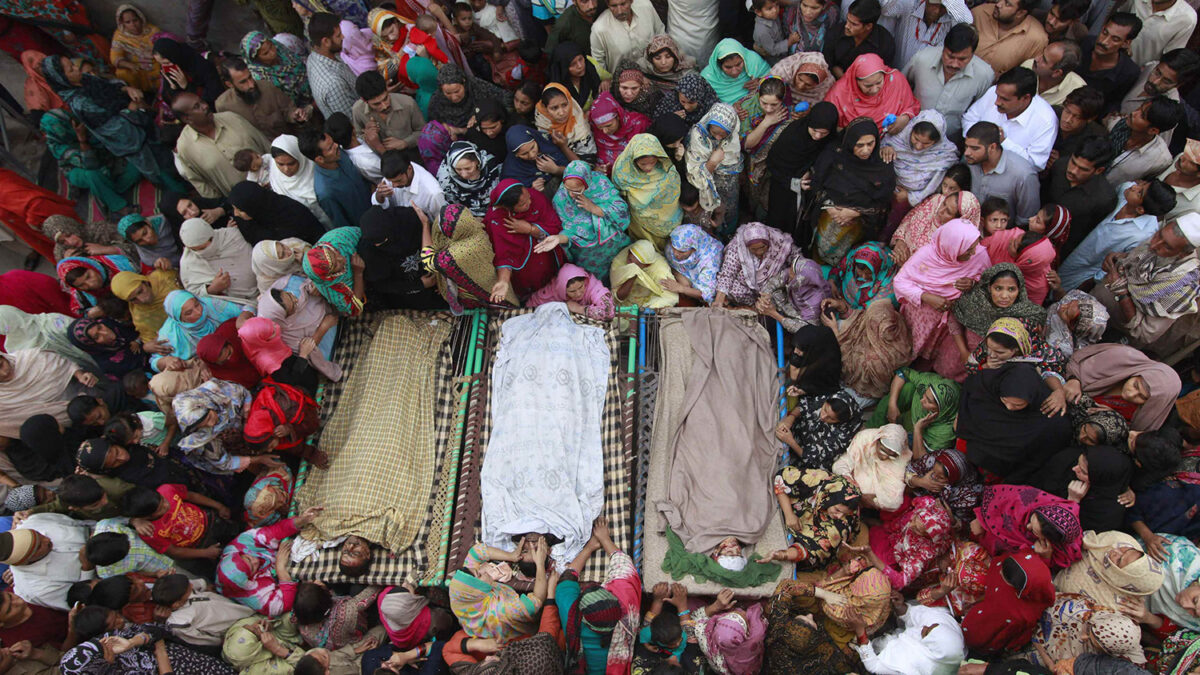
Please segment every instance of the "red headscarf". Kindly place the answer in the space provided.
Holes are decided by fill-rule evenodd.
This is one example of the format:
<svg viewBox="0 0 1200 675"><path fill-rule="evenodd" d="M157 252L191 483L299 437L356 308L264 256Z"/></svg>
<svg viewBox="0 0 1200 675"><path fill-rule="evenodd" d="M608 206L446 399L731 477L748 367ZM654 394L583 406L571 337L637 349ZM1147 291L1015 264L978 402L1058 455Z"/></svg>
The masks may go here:
<svg viewBox="0 0 1200 675"><path fill-rule="evenodd" d="M492 205L485 217L485 226L494 250L494 266L499 267L505 266L513 269L513 286L519 295L528 295L552 280L565 260L561 246L548 253L535 253L533 249L537 242L532 236L509 232L504 219L511 217L524 220L539 227L548 234L559 234L562 230L561 220L547 198L538 190L523 187L521 183L513 179L503 179L490 193ZM502 195L510 190L525 189L530 196L530 205L525 211L517 213L495 205Z"/></svg>
<svg viewBox="0 0 1200 675"><path fill-rule="evenodd" d="M884 119L890 114L915 116L922 107L914 96L908 82L900 72L887 66L877 54L870 53L859 56L845 72L844 76L835 83L824 99L834 104L839 110L839 127L848 126L851 121L859 117L870 117L882 128ZM859 88L858 80L880 72L884 74L884 83L879 93L872 97L864 97Z"/></svg>
<svg viewBox="0 0 1200 675"><path fill-rule="evenodd" d="M1007 554L994 560L986 577L984 599L965 614L961 624L966 647L986 653L994 653L1017 649L1028 644L1043 611L1055 601L1055 591L1050 570L1044 560L1029 547L1011 554ZM1020 568L1019 588L1012 585L1004 578L1003 570L1004 561L1010 559Z"/></svg>
<svg viewBox="0 0 1200 675"><path fill-rule="evenodd" d="M262 446L269 442L278 426L291 425L294 435L279 437L276 449L285 449L299 446L308 435L316 431L319 424L318 409L314 399L301 389L268 378L253 400L243 430L244 437L251 445Z"/></svg>
<svg viewBox="0 0 1200 675"><path fill-rule="evenodd" d="M633 136L644 132L651 126L651 120L641 113L627 111L621 107L611 93L603 92L595 100L588 114L593 134L599 151L598 164L611 166ZM609 134L600 129L600 124L609 122L614 119L618 120L619 124L615 134Z"/></svg>
<svg viewBox="0 0 1200 675"><path fill-rule="evenodd" d="M235 319L230 319L219 325L214 332L201 339L196 348L196 355L208 365L213 377L218 379L235 382L249 389L254 389L261 382L262 376L247 358L239 335ZM232 356L224 363L217 363L221 351L227 344L232 348Z"/></svg>
<svg viewBox="0 0 1200 675"><path fill-rule="evenodd" d="M27 76L24 86L24 96L27 109L45 111L66 107L61 98L51 89L42 72L41 65L46 56L43 52L28 50L20 53L20 59Z"/></svg>

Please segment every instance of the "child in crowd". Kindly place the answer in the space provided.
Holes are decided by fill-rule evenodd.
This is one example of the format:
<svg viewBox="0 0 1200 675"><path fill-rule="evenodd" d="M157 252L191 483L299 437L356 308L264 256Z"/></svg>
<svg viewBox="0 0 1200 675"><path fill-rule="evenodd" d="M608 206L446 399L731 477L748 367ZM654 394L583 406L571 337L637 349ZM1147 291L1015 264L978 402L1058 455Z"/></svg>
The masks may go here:
<svg viewBox="0 0 1200 675"><path fill-rule="evenodd" d="M1001 197L991 196L984 200L981 205L981 214L983 234L985 238L1008 228L1011 219L1010 208L1007 200Z"/></svg>
<svg viewBox="0 0 1200 675"><path fill-rule="evenodd" d="M687 595L682 584L670 584L661 581L652 588L652 605L644 617L634 654L634 672L658 672L654 669L665 663L683 667L683 673L699 673L703 658L695 640L690 640L682 618L690 615L687 605Z"/></svg>
<svg viewBox="0 0 1200 675"><path fill-rule="evenodd" d="M256 183L265 188L269 188L269 166L265 160L265 156L258 153L248 148L240 150L235 154L232 162L235 169L246 173L246 180Z"/></svg>
<svg viewBox="0 0 1200 675"><path fill-rule="evenodd" d="M710 234L716 236L716 225L711 213L700 207L699 192L693 185L686 181L681 184L680 197L679 201L683 216L682 224L693 224L700 227Z"/></svg>
<svg viewBox="0 0 1200 675"><path fill-rule="evenodd" d="M772 65L788 54L789 48L801 39L799 34L794 32L790 35L786 34L784 25L780 18L780 5L778 0L752 0L752 10L756 16L753 34L754 48L761 55Z"/></svg>
<svg viewBox="0 0 1200 675"><path fill-rule="evenodd" d="M254 610L212 591L193 587L194 583L205 584L200 580L191 583L183 574L168 574L155 582L151 592L151 599L157 606L155 617L161 620L171 629L173 637L195 647L219 647L222 643L226 632L236 622L254 615Z"/></svg>
<svg viewBox="0 0 1200 675"><path fill-rule="evenodd" d="M485 0L470 0L470 7L474 13L474 21L481 28L497 36L502 42L506 49L515 49L520 42L520 38L509 23L507 14Z"/></svg>
<svg viewBox="0 0 1200 675"><path fill-rule="evenodd" d="M232 519L229 507L193 491L180 484L162 484L155 490L141 486L135 487L122 499L122 509L144 541L154 549L179 561L181 566L204 578L211 578L215 570L215 562L219 557L224 546L241 532L240 526Z"/></svg>

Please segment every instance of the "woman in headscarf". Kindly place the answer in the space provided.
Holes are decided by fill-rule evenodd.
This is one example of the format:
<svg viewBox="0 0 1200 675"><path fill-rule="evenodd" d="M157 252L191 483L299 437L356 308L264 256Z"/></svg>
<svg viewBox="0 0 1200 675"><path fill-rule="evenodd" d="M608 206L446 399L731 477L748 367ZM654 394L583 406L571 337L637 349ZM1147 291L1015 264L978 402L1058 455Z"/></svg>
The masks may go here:
<svg viewBox="0 0 1200 675"><path fill-rule="evenodd" d="M115 230L135 250L137 257L144 266L162 268L164 259L169 267L177 269L181 258L181 247L167 219L161 215L152 216L148 219L136 213L122 217Z"/></svg>
<svg viewBox="0 0 1200 675"><path fill-rule="evenodd" d="M300 105L313 100L308 80L305 61L303 57L261 31L251 31L244 36L241 42L242 55L253 77L258 80L269 81L290 97L295 104ZM347 40L351 36L343 35Z"/></svg>
<svg viewBox="0 0 1200 675"><path fill-rule="evenodd" d="M634 238L650 240L656 248L664 249L667 237L682 221L682 213L679 203L681 180L673 162L657 139L649 134L638 134L631 139L629 143L617 158L612 168L612 181L628 204L630 212L629 234Z"/></svg>
<svg viewBox="0 0 1200 675"><path fill-rule="evenodd" d="M243 429L244 440L253 449L263 452L283 451L300 458L321 469L328 469L329 459L326 453L318 449L316 445L304 441L320 427L319 409L311 393L302 387L272 379L265 380L263 386L253 398Z"/></svg>
<svg viewBox="0 0 1200 675"><path fill-rule="evenodd" d="M610 281L616 299L622 303L631 303L645 309L654 309L675 306L679 300L678 294L664 287L664 280L674 280L669 264L650 241L643 239L638 239L617 254L612 261L610 271Z"/></svg>
<svg viewBox="0 0 1200 675"><path fill-rule="evenodd" d="M589 162L595 161L597 153L596 144L586 117L582 109L570 95L565 86L556 82L552 82L544 88L540 100L536 106L534 118L536 127L552 139L565 139L564 152L567 147L579 158Z"/></svg>
<svg viewBox="0 0 1200 675"><path fill-rule="evenodd" d="M813 167L811 210L807 232L815 232L814 257L827 264L836 264L863 239L874 239L880 230L890 206L895 184L894 169L881 159L879 146L880 132L872 119L857 118L847 127L840 145L828 145ZM810 244L803 233L799 244L803 249Z"/></svg>
<svg viewBox="0 0 1200 675"><path fill-rule="evenodd" d="M1075 446L1061 451L1049 458L1040 471L1036 483L1042 490L1061 497L1070 497L1070 484L1079 480L1086 488L1086 493L1079 499L1080 521L1083 529L1104 532L1121 528L1126 518L1126 508L1117 498L1128 490L1134 470L1134 460L1120 449L1110 446L1094 446L1083 448Z"/></svg>
<svg viewBox="0 0 1200 675"><path fill-rule="evenodd" d="M1105 332L1110 315L1104 305L1092 296L1077 289L1072 289L1047 309L1048 319L1045 337L1046 342L1070 358L1075 351L1099 342Z"/></svg>
<svg viewBox="0 0 1200 675"><path fill-rule="evenodd" d="M88 139L88 133L85 129L75 130L81 125L64 108L43 112L36 125L43 135L48 153L56 160L59 170L71 185L88 191L110 215L124 212L132 206L127 197L143 177L136 166L129 162L118 163L106 152ZM31 214L24 219L36 223L38 216ZM73 221L77 218L73 212L69 219Z"/></svg>
<svg viewBox="0 0 1200 675"><path fill-rule="evenodd" d="M155 142L156 134L151 116L137 104L142 98L139 92L119 81L109 81L94 75L83 73L75 62L63 56L47 56L42 63L42 70L50 86L99 143L110 153L134 164L145 178L154 184L178 192L188 192L188 185L179 178L169 153Z"/></svg>
<svg viewBox="0 0 1200 675"><path fill-rule="evenodd" d="M494 161L502 165L507 157L508 150L506 142L506 136L508 128L511 123L509 111L499 102L490 100L484 100L478 106L475 113L475 123L460 140L464 140L474 144L479 150L487 152L492 156Z"/></svg>
<svg viewBox="0 0 1200 675"><path fill-rule="evenodd" d="M726 247L725 255L720 272L717 277L717 292L713 303L713 307L723 307L729 304L752 306L762 296L769 281L778 276L786 276L791 269L793 259L800 255L791 239L784 233L760 223L748 223L742 225Z"/></svg>
<svg viewBox="0 0 1200 675"><path fill-rule="evenodd" d="M627 65L617 73L616 80L617 89L614 99L622 110L643 115L649 120L662 94L653 89L645 74L635 66Z"/></svg>
<svg viewBox="0 0 1200 675"><path fill-rule="evenodd" d="M1029 299L1035 304L1042 305L1049 293L1049 275L1057 258L1057 252L1050 239L1037 232L1026 232L1018 228L1014 228L997 232L985 238L982 243L987 250L993 263L1013 263L1020 269L1025 279Z"/></svg>
<svg viewBox="0 0 1200 675"><path fill-rule="evenodd" d="M311 395L315 395L319 381L317 371L312 367L310 357L316 348L315 340L304 342L296 353L281 340L281 328L272 321L263 317L252 317L238 327L238 334L248 359L265 379L302 388Z"/></svg>
<svg viewBox="0 0 1200 675"><path fill-rule="evenodd" d="M244 470L251 465L248 457L236 456L244 454L245 444L242 434L245 416L252 399L250 392L241 385L223 380L211 379L194 389L180 393L172 400L172 408L181 430L178 446L187 456L190 463L211 473L228 474Z"/></svg>
<svg viewBox="0 0 1200 675"><path fill-rule="evenodd" d="M3 351L11 352L22 350L44 350L53 352L89 370L96 369L96 363L92 357L69 339L69 327L73 321L72 317L57 313L27 313L13 306L0 304L0 335L4 336Z"/></svg>
<svg viewBox="0 0 1200 675"><path fill-rule="evenodd" d="M176 234L184 221L191 218L202 218L218 229L226 226L231 215L232 211L225 199L218 198L192 197L183 192L177 192L170 190L164 190L158 204L159 212L165 217Z"/></svg>
<svg viewBox="0 0 1200 675"><path fill-rule="evenodd" d="M328 303L340 314L346 316L358 316L363 310L365 300L364 263L356 251L362 234L359 228L343 227L332 230L321 237L309 251L302 264L305 273Z"/></svg>
<svg viewBox="0 0 1200 675"><path fill-rule="evenodd" d="M831 270L830 275L834 296L846 302L849 308L857 310L865 307L877 298L891 299L894 295L892 289L892 280L898 269L885 245L874 242L868 242L849 251L840 263Z"/></svg>
<svg viewBox="0 0 1200 675"><path fill-rule="evenodd" d="M120 612L92 604L93 609L108 616L99 634L91 635L64 653L58 665L63 675L154 675L160 671L164 660L173 671L211 675L231 675L236 671L218 657L202 653L182 643L166 641L170 632L163 624L126 622ZM163 659L159 658L156 651L158 645L163 645ZM121 650L113 645L128 646Z"/></svg>
<svg viewBox="0 0 1200 675"><path fill-rule="evenodd" d="M280 547L284 540L294 536L315 519L320 507L310 507L297 517L285 519L272 525L255 528L242 533L223 550L217 566L216 587L221 594L253 609L266 617L276 617L291 610L298 584L291 580L283 581L278 578L276 560Z"/></svg>
<svg viewBox="0 0 1200 675"><path fill-rule="evenodd" d="M258 316L273 320L280 328L282 341L294 352L298 352L303 341L310 337L318 348L307 357L314 367L330 380L340 380L342 373L341 366L331 361L336 336L337 314L317 292L314 284L301 275L294 275L278 279L259 299Z"/></svg>
<svg viewBox="0 0 1200 675"><path fill-rule="evenodd" d="M989 485L984 488L980 505L975 511L976 518L971 524L971 536L993 555L1031 548L1051 566L1057 568L1066 568L1081 558L1082 531L1078 518L1079 507L1076 502L1056 497L1033 487L1009 485Z"/></svg>
<svg viewBox="0 0 1200 675"><path fill-rule="evenodd" d="M823 275L819 264L803 256L799 251L795 251L788 264L784 273L767 278L759 290L754 306L760 315L771 317L782 324L785 331L794 332L804 325L817 323L820 316L821 303L830 296L829 284Z"/></svg>
<svg viewBox="0 0 1200 675"><path fill-rule="evenodd" d="M1165 675L1185 675L1193 670L1200 657L1200 634L1192 630L1183 629L1173 633L1164 640L1159 654L1156 660L1158 667L1158 673Z"/></svg>
<svg viewBox="0 0 1200 675"><path fill-rule="evenodd" d="M565 264L559 271L554 281L533 294L526 303L526 307L534 307L551 302L562 302L567 304L570 311L598 321L608 321L614 318L616 309L612 293L600 280L580 267L572 264Z"/></svg>
<svg viewBox="0 0 1200 675"><path fill-rule="evenodd" d="M1062 662L1069 663L1081 655L1103 653L1140 665L1147 663L1141 644L1141 630L1137 623L1125 615L1088 596L1059 589L1054 602L1047 610L1033 633L1032 644L1023 654L1031 664L1051 668Z"/></svg>
<svg viewBox="0 0 1200 675"><path fill-rule="evenodd" d="M964 337L967 345L973 351L965 364L965 374L973 374L984 368L992 368L1008 362L1022 362L1034 364L1055 392L1059 392L1065 379L1067 358L1040 338L1044 322L1037 317L1045 315L1043 308L1027 301L1014 300L1021 288L1018 270L1008 267L994 266L984 273L984 278L988 278L988 273L1001 267L990 279L989 285L978 284L955 303L955 314L960 324L968 324ZM1066 391L1056 395L1056 412L1061 412L1066 402ZM963 370L945 374L957 380L963 378ZM984 329L982 319L995 315L991 324ZM1004 316L1008 311L1018 316Z"/></svg>
<svg viewBox="0 0 1200 675"><path fill-rule="evenodd" d="M90 355L99 367L99 372L113 380L120 380L126 373L136 370L144 370L147 366L147 355L142 346L137 332L131 325L122 323L107 317L77 319L68 326L68 337L73 344Z"/></svg>
<svg viewBox="0 0 1200 675"><path fill-rule="evenodd" d="M160 68L158 63L153 57L154 38L161 30L147 20L145 14L133 4L120 4L116 11L116 29L113 34L109 59L113 66L115 76L135 88L144 92L153 92L159 89Z"/></svg>
<svg viewBox="0 0 1200 675"><path fill-rule="evenodd" d="M46 54L35 50L26 50L20 53L20 60L26 75L24 90L24 96L25 108L30 111L48 111L65 108L66 104L54 91L47 81L42 69Z"/></svg>
<svg viewBox="0 0 1200 675"><path fill-rule="evenodd" d="M1124 532L1098 530L1085 532L1082 559L1056 574L1055 585L1060 592L1084 594L1100 605L1118 610L1125 600L1146 597L1158 590L1164 581L1164 566L1147 554L1138 540Z"/></svg>
<svg viewBox="0 0 1200 675"><path fill-rule="evenodd" d="M987 254L979 245L981 237L977 226L965 220L955 219L938 229L929 244L923 247L902 267L893 284L896 296L900 302L900 310L912 331L914 356L934 362L934 369L945 377L957 373L969 354L957 323L949 311L951 303L963 294L956 284L961 279L977 279L990 264Z"/></svg>
<svg viewBox="0 0 1200 675"><path fill-rule="evenodd" d="M96 306L98 300L109 296L111 279L121 271L136 272L140 270L140 266L124 255L102 255L91 257L69 257L59 260L56 266L56 273L64 289L71 297L72 313L79 314L85 310Z"/></svg>
<svg viewBox="0 0 1200 675"><path fill-rule="evenodd" d="M261 383L263 376L247 357L242 341L238 334L237 320L227 320L219 325L213 332L200 340L196 347L196 356L205 363L214 378L236 383L252 391Z"/></svg>
<svg viewBox="0 0 1200 675"><path fill-rule="evenodd" d="M674 98L674 94L682 78L689 73L696 73L696 59L681 51L674 39L669 34L660 34L652 37L637 61L638 68L646 77L656 92L661 92L664 99Z"/></svg>
<svg viewBox="0 0 1200 675"><path fill-rule="evenodd" d="M10 466L20 477L8 474L15 480L25 483L35 483L55 481L70 475L76 471L76 455L80 444L87 433L76 427L62 427L56 418L48 414L37 414L27 418L20 426L19 441L10 440L5 450Z"/></svg>
<svg viewBox="0 0 1200 675"><path fill-rule="evenodd" d="M318 203L315 187L315 163L302 154L298 145L298 140L294 135L283 134L271 141L269 172L270 189L276 194L291 198L305 206L322 224L325 228L329 228L332 222Z"/></svg>
<svg viewBox="0 0 1200 675"><path fill-rule="evenodd" d="M711 215L718 228L718 234L723 237L731 236L738 220L739 177L742 170L742 158L740 149L739 122L736 112L730 104L716 103L689 132L687 143L686 162L689 181L699 190L701 207Z"/></svg>
<svg viewBox="0 0 1200 675"><path fill-rule="evenodd" d="M363 277L366 293L375 309L429 309L444 308L445 304L434 287L434 281L421 264L423 247L429 245L433 239L428 218L420 209L394 206L386 209L374 205L364 213L361 219L361 237L356 249L364 264Z"/></svg>
<svg viewBox="0 0 1200 675"><path fill-rule="evenodd" d="M499 302L508 296L510 288L519 298L525 298L551 281L565 261L565 254L560 250L536 251L536 245L550 235L559 234L562 230L561 221L548 200L538 191L529 189L516 180L506 177L492 191L492 205L485 220L488 235L493 247L497 281L491 290L490 298L494 302Z"/></svg>
<svg viewBox="0 0 1200 675"><path fill-rule="evenodd" d="M559 246L564 247L572 261L600 280L607 279L613 259L632 242L626 232L630 222L629 208L611 181L600 172L590 169L585 161L578 160L570 163L564 172L562 185L553 198L554 209L562 223L562 233L545 237L533 250L540 254Z"/></svg>
<svg viewBox="0 0 1200 675"><path fill-rule="evenodd" d="M149 346L158 338L159 330L167 318L163 303L169 293L180 288L175 273L171 270L155 270L146 276L130 272L121 272L114 276L111 286L113 295L119 299L127 301L133 324L138 331L144 345Z"/></svg>
<svg viewBox="0 0 1200 675"><path fill-rule="evenodd" d="M907 435L899 424L889 424L877 429L866 429L855 434L844 454L833 462L832 469L835 474L850 477L862 493L865 506L883 511L895 511L900 508L904 500L905 485L904 480L906 467L913 454L909 449Z"/></svg>
<svg viewBox="0 0 1200 675"><path fill-rule="evenodd" d="M981 212L980 202L974 194L968 191L961 191L945 195L938 193L933 194L907 213L891 237L892 257L898 265L902 265L918 250L930 242L935 231L950 220L960 218L972 223L978 228Z"/></svg>
<svg viewBox="0 0 1200 675"><path fill-rule="evenodd" d="M179 94L186 92L194 93L215 109L215 100L225 90L215 66L196 50L189 46L169 37L159 37L153 41L152 54L161 67L160 109L171 104Z"/></svg>
<svg viewBox="0 0 1200 675"><path fill-rule="evenodd" d="M977 470L968 462L964 453L952 448L924 453L918 458L911 461L907 469L905 482L916 496L932 495L938 497L951 511L960 524L969 522L973 517L973 509L980 504L983 486Z"/></svg>
<svg viewBox="0 0 1200 675"><path fill-rule="evenodd" d="M866 53L857 57L842 77L832 87L824 99L837 105L840 115L839 126L848 126L859 117L870 117L881 130L888 115L895 115L896 119L883 131L890 135L898 134L921 109L921 104L914 96L907 80L900 72L887 66L881 57L873 53Z"/></svg>
<svg viewBox="0 0 1200 675"><path fill-rule="evenodd" d="M470 565L455 572L448 584L450 607L466 635L472 638L494 639L501 647L533 633L537 625L537 614L545 599L544 594L529 593L521 594L507 583L514 573L504 561L486 560L469 560Z"/></svg>
<svg viewBox="0 0 1200 675"><path fill-rule="evenodd" d="M491 301L500 306L518 306L518 301L511 288L504 299L497 301L490 300L491 290L497 282L497 270L494 264L494 252L484 225L468 208L460 204L448 204L443 210L437 228L433 230L432 246L425 256L425 267L436 275L438 290L454 312L460 313L465 309L486 307Z"/></svg>
<svg viewBox="0 0 1200 675"><path fill-rule="evenodd" d="M292 471L285 465L259 475L247 490L243 500L243 515L248 525L252 528L275 524L286 514L291 503L295 481Z"/></svg>
<svg viewBox="0 0 1200 675"><path fill-rule="evenodd" d="M824 56L819 49L795 53L777 62L771 69L770 74L782 80L788 88L783 102L790 108L794 108L797 104L806 103L812 106L823 100L829 89L833 86L835 79L831 74Z"/></svg>
<svg viewBox="0 0 1200 675"><path fill-rule="evenodd" d="M709 667L720 675L757 675L761 669L764 653L764 639L768 628L763 616L763 606L757 602L746 609L736 608L710 616L707 607L700 608L691 614L694 621L694 635Z"/></svg>
<svg viewBox="0 0 1200 675"><path fill-rule="evenodd" d="M1024 548L993 559L984 584L986 590L982 599L962 618L963 637L968 648L991 655L1023 648L1028 644L1044 610L1054 604L1055 590L1048 561L1028 547Z"/></svg>
<svg viewBox="0 0 1200 675"><path fill-rule="evenodd" d="M748 159L746 176L750 191L751 204L759 211L766 213L768 190L768 185L765 179L769 151L792 121L792 117L784 103L785 89L784 81L772 74L763 80L756 90L740 98L733 106L741 123L738 130L741 144Z"/></svg>
<svg viewBox="0 0 1200 675"><path fill-rule="evenodd" d="M221 296L236 302L253 302L258 296L257 280L251 267L252 249L243 237L239 228L229 227L215 230L202 219L195 218L184 222L179 236L185 248L181 258L180 279L185 289L197 295Z"/></svg>
<svg viewBox="0 0 1200 675"><path fill-rule="evenodd" d="M817 468L828 471L835 460L842 455L861 426L861 407L855 398L846 390L840 390L831 395L802 395L799 401L781 421L776 428L776 437L787 445L795 457L789 457L789 462L805 469Z"/></svg>
<svg viewBox="0 0 1200 675"><path fill-rule="evenodd" d="M96 376L56 353L42 350L27 349L0 354L0 437L18 439L21 425L29 416L40 413L53 415L64 426L70 422L67 412L68 402L80 391L97 384Z"/></svg>
<svg viewBox="0 0 1200 675"><path fill-rule="evenodd" d="M1071 420L1065 416L1047 416L1040 408L1051 391L1035 367L1027 363L1007 363L995 369L985 369L966 378L962 392L957 422L957 434L965 443L967 457L973 464L1003 481L1020 484L1031 480L1050 455L1070 443L1072 436Z"/></svg>
<svg viewBox="0 0 1200 675"><path fill-rule="evenodd" d="M842 375L844 384L863 400L874 400L886 394L894 372L912 362L912 348L911 333L904 319L892 303L887 301L871 303L865 309L852 310L843 302L826 298L820 302L820 322L834 331L841 350L843 365Z"/></svg>
<svg viewBox="0 0 1200 675"><path fill-rule="evenodd" d="M868 559L886 575L893 588L898 590L920 588L917 583L923 575L935 569L939 559L950 550L954 542L955 521L953 516L937 497L923 496L913 499L890 517L886 514L882 525L871 527Z"/></svg>
<svg viewBox="0 0 1200 675"><path fill-rule="evenodd" d="M959 161L959 150L946 135L946 124L944 116L935 110L925 110L917 114L903 132L884 136L881 157L894 165L897 187L904 192L897 192L897 201L906 202L909 207L914 207L939 189L946 170Z"/></svg>
<svg viewBox="0 0 1200 675"><path fill-rule="evenodd" d="M713 86L696 72L690 70L681 77L675 90L665 92L660 98L653 115L655 119L668 115L674 115L684 120L689 126L697 123L719 100Z"/></svg>
<svg viewBox="0 0 1200 675"><path fill-rule="evenodd" d="M570 41L559 43L549 56L549 64L547 74L547 82L560 84L579 107L584 110L588 110L600 92L601 78L594 63L589 59L580 46Z"/></svg>
<svg viewBox="0 0 1200 675"><path fill-rule="evenodd" d="M277 280L296 274L303 274L302 262L311 246L303 240L293 237L280 240L263 240L254 245L251 257L251 267L257 280L260 300L263 294L267 293Z"/></svg>
<svg viewBox="0 0 1200 675"><path fill-rule="evenodd" d="M448 204L459 204L465 206L478 218L483 218L486 214L490 201L490 192L500 180L501 164L493 155L468 141L461 140L453 142L437 172L437 179Z"/></svg>
<svg viewBox="0 0 1200 675"><path fill-rule="evenodd" d="M644 114L625 110L608 91L599 95L588 113L588 117L597 147L597 164L609 170L633 137L646 131L651 126L651 120Z"/></svg>
<svg viewBox="0 0 1200 675"><path fill-rule="evenodd" d="M136 248L123 238L114 224L108 221L95 221L86 225L73 218L56 214L45 219L40 226L42 233L55 242L55 258L59 260L73 256L123 255L131 260L135 260L139 258Z"/></svg>
<svg viewBox="0 0 1200 675"><path fill-rule="evenodd" d="M242 312L239 305L216 298L198 297L186 291L176 290L170 292L163 303L167 316L159 331L159 339L171 345L172 351L169 355L152 357L151 366L161 372L176 364L180 365L196 355L196 347L200 340L215 331L217 327L226 321L237 318Z"/></svg>
<svg viewBox="0 0 1200 675"><path fill-rule="evenodd" d="M827 146L834 141L838 115L837 107L823 101L815 104L806 116L783 129L776 143L768 153L766 166L770 181L768 205L768 224L793 236L798 242L806 237L811 240L811 230L805 226L799 226L797 208L798 197L800 190L799 181L807 176Z"/></svg>
<svg viewBox="0 0 1200 675"><path fill-rule="evenodd" d="M715 298L717 290L717 277L721 269L724 247L721 242L698 226L693 224L684 224L675 228L670 234L665 256L670 266L677 276L682 276L687 284L677 281L679 288L672 290L681 295L686 295L705 303L711 303Z"/></svg>
<svg viewBox="0 0 1200 675"><path fill-rule="evenodd" d="M1088 394L1099 404L1116 410L1130 421L1132 430L1141 431L1157 429L1165 422L1181 389L1181 380L1174 370L1162 363L1151 359L1134 347L1117 344L1097 344L1076 351L1068 364L1068 397L1073 400L1078 398L1080 392Z"/></svg>
<svg viewBox="0 0 1200 675"><path fill-rule="evenodd" d="M1163 583L1157 590L1146 598L1145 609L1148 613L1159 616L1151 622L1147 622L1144 617L1140 620L1159 633L1165 633L1181 628L1196 631L1200 630L1200 610L1197 606L1197 599L1200 595L1200 548L1185 537L1169 534L1160 534L1165 541L1165 558L1163 562Z"/></svg>
<svg viewBox="0 0 1200 675"><path fill-rule="evenodd" d="M801 469L788 465L780 470L773 479L774 491L783 513L792 542L787 549L774 552L762 560L785 560L794 562L800 572L823 569L835 559L842 544L853 540L858 527L861 492L848 477L832 475L823 469Z"/></svg>
<svg viewBox="0 0 1200 675"><path fill-rule="evenodd" d="M765 60L754 51L746 48L734 38L726 38L718 42L709 58L708 65L701 71L701 75L712 86L721 102L731 104L741 98L769 73L770 67Z"/></svg>
<svg viewBox="0 0 1200 675"><path fill-rule="evenodd" d="M295 237L307 243L316 242L325 232L325 227L310 209L292 197L277 193L252 181L242 181L232 188L228 201L238 229L249 244L253 245L265 240L279 240ZM214 223L214 228L220 227Z"/></svg>
<svg viewBox="0 0 1200 675"><path fill-rule="evenodd" d="M428 110L428 118L456 128L465 129L479 106L486 101L493 101L503 105L507 96L506 92L492 84L471 76L456 64L448 63L439 69L437 80L437 90L433 93Z"/></svg>
<svg viewBox="0 0 1200 675"><path fill-rule="evenodd" d="M508 153L501 170L501 178L514 180L545 195L553 195L557 189L560 177L569 161L580 159L565 141L558 145L544 133L523 125L516 125L507 130L505 138Z"/></svg>
<svg viewBox="0 0 1200 675"><path fill-rule="evenodd" d="M982 600L987 589L985 582L992 562L991 557L984 548L969 540L955 539L951 545L951 549L936 562L938 569L944 570L942 577L937 584L923 588L917 593L916 600L926 606L946 606L956 618L964 617L968 611Z"/></svg>
<svg viewBox="0 0 1200 675"><path fill-rule="evenodd" d="M903 367L895 372L887 399L880 401L867 425L871 429L889 422L901 424L906 430L913 433L914 456L920 457L925 453L953 447L955 440L954 421L959 411L960 385L949 379L936 374Z"/></svg>
<svg viewBox="0 0 1200 675"><path fill-rule="evenodd" d="M785 30L788 34L797 33L801 39L790 48L796 52L823 52L827 39L827 32L838 22L839 14L838 3L825 0L809 0L784 7L782 14Z"/></svg>
<svg viewBox="0 0 1200 675"><path fill-rule="evenodd" d="M798 672L819 675L853 672L860 666L857 656L847 653L834 640L823 624L821 614L813 609L813 593L824 595L826 589L790 580L781 581L768 602L766 612L767 630L765 638L765 663L763 672L769 675L793 675Z"/></svg>
<svg viewBox="0 0 1200 675"><path fill-rule="evenodd" d="M814 325L807 325L802 327L791 336L791 352L788 356L788 365L786 376L790 385L787 393L789 397L819 396L823 399L839 391L842 371L842 361L840 348L833 330L826 326Z"/></svg>

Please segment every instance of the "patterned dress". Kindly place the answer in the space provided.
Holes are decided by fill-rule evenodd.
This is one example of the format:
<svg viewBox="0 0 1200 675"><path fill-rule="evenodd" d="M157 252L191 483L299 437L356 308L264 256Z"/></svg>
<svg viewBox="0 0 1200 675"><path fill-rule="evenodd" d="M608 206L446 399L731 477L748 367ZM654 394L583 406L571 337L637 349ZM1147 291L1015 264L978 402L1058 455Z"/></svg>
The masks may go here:
<svg viewBox="0 0 1200 675"><path fill-rule="evenodd" d="M589 168L586 163L578 160L567 165L563 179L574 177L585 181L584 195L603 211L603 216L595 215L583 209L564 187L560 187L553 200L555 210L562 221L563 232L569 239L568 257L576 264L597 278L607 281L611 262L621 250L632 243L626 232L630 223L630 209L611 181L602 174Z"/></svg>

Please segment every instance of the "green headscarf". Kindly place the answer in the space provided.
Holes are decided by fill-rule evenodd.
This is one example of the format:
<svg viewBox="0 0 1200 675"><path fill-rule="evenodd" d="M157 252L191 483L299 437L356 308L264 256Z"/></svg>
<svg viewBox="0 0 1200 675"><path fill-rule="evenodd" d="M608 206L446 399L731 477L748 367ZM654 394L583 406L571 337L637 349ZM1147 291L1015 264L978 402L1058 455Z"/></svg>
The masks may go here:
<svg viewBox="0 0 1200 675"><path fill-rule="evenodd" d="M750 93L744 86L748 81L764 77L770 73L770 67L763 58L753 51L746 48L734 38L726 38L719 42L710 56L709 63L701 72L701 76L712 86L721 102L732 104ZM720 60L735 54L741 56L745 65L737 77L729 77L721 67Z"/></svg>

